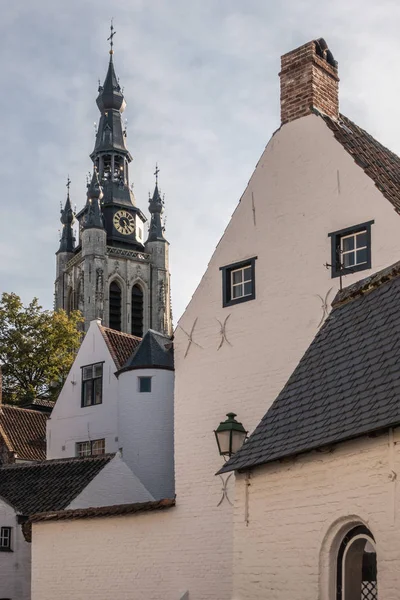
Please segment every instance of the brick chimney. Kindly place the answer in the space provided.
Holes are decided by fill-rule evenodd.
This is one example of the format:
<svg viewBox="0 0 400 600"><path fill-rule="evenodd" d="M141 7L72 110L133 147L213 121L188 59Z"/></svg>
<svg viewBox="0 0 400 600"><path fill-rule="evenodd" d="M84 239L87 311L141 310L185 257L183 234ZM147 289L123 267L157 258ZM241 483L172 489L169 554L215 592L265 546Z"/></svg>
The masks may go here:
<svg viewBox="0 0 400 600"><path fill-rule="evenodd" d="M339 82L337 64L325 41L321 38L310 42L282 56L280 77L281 85L281 120L282 124L286 123L310 114L313 108L337 120L339 113L338 84Z"/></svg>

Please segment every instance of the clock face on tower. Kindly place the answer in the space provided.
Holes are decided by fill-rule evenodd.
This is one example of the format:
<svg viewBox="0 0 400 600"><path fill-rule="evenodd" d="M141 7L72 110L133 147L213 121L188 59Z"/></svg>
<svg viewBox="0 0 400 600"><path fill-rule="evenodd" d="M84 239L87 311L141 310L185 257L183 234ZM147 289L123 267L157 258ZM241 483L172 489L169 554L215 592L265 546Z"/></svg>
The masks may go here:
<svg viewBox="0 0 400 600"><path fill-rule="evenodd" d="M125 210L120 210L114 214L113 220L113 224L116 230L121 234L126 235L130 235L134 232L135 228L135 219L130 213Z"/></svg>

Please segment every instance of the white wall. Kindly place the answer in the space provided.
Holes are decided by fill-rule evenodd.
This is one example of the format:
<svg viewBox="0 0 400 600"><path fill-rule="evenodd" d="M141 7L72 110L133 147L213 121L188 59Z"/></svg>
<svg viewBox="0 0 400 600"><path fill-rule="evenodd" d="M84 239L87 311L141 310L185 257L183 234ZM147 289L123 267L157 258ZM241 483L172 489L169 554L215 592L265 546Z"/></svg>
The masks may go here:
<svg viewBox="0 0 400 600"><path fill-rule="evenodd" d="M245 474L238 475L235 514L234 555L234 600L286 600L291 597L300 600L335 600L336 556L344 535L355 526L362 524L368 526L376 542L379 599L397 600L399 596L400 578L400 496L395 474L399 475L400 461L399 432L394 444L390 444L387 434L374 438L366 438L341 444L329 454L311 453L283 463L272 463L256 469L252 472L248 494L248 525L245 520L246 503Z"/></svg>
<svg viewBox="0 0 400 600"><path fill-rule="evenodd" d="M120 373L119 378L119 417L120 445L124 460L152 494L157 499L174 497L173 412L174 372L169 370L155 369L137 369ZM151 392L139 392L138 377L152 377Z"/></svg>
<svg viewBox="0 0 400 600"><path fill-rule="evenodd" d="M72 509L109 506L139 502L146 502L154 499L139 479L129 468L122 459L119 452L100 472L77 497L73 500L67 508Z"/></svg>
<svg viewBox="0 0 400 600"><path fill-rule="evenodd" d="M142 548L151 566L151 574L145 566L144 557L129 553L130 564L138 566L121 583L116 600L127 598L128 591L134 587L137 598L172 600L188 589L192 600L230 600L232 596L233 510L226 497L218 507L222 494L222 482L214 474L221 467L213 432L228 411L233 411L251 432L281 389L314 336L322 314L320 299L332 288L328 301L332 299L340 283L323 266L331 257L329 232L375 219L372 229L372 269L345 277L346 285L398 260L400 256L400 219L391 205L336 140L321 118L311 115L284 125L271 139L189 305L180 321L182 328L189 334L196 320L192 344L187 354L188 338L181 328L177 327L175 339L175 462L177 507L160 522L158 518L146 519L146 526L135 532L135 543ZM222 308L220 267L256 255L256 300L226 308ZM53 568L44 573L39 561L34 573L41 581L33 600L47 600L45 578L51 588L52 573L56 572L61 590L63 579L61 561L53 555ZM120 528L115 528L113 560L126 566L126 548L119 543ZM38 541L45 556L48 538L43 531L58 533L60 525L44 525ZM79 568L79 556L71 549L61 559ZM227 316L226 333L228 341L218 350L221 339L219 321L224 322ZM162 589L152 579L153 573L167 573ZM103 583L104 592L114 594L111 580ZM234 500L233 475L228 483L230 501ZM90 526L99 533L103 527L98 519Z"/></svg>
<svg viewBox="0 0 400 600"><path fill-rule="evenodd" d="M76 455L76 442L105 438L106 453L112 453L117 451L119 447L117 422L118 422L117 396L118 382L115 376L116 368L96 321L94 321L87 332L49 420L47 422L47 459L72 457ZM82 379L82 366L104 361L103 368L103 400L102 404L85 407L81 407Z"/></svg>
<svg viewBox="0 0 400 600"><path fill-rule="evenodd" d="M31 544L25 541L20 525L17 522L17 516L14 509L10 505L0 498L0 527L12 527L12 552L0 551L0 597L9 598L12 600L30 600L31 584Z"/></svg>

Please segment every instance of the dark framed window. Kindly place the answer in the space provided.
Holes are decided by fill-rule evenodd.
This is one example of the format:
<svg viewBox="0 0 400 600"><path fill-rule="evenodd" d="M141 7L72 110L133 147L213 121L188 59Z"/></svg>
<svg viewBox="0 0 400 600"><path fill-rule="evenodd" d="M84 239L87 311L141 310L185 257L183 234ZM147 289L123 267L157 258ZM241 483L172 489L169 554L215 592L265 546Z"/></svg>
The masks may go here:
<svg viewBox="0 0 400 600"><path fill-rule="evenodd" d="M131 328L132 335L142 337L143 333L143 294L142 289L137 285L132 286L131 303L131 317L132 321Z"/></svg>
<svg viewBox="0 0 400 600"><path fill-rule="evenodd" d="M12 528L10 527L1 527L0 530L0 550L3 551L11 551L12 537Z"/></svg>
<svg viewBox="0 0 400 600"><path fill-rule="evenodd" d="M340 546L337 559L337 572L336 595L337 600L376 600L378 597L377 580L377 566L375 544L374 538L369 530L363 526L357 526L349 531L344 537Z"/></svg>
<svg viewBox="0 0 400 600"><path fill-rule="evenodd" d="M90 456L101 455L105 454L105 439L96 439L98 440L93 440L80 442L76 443L76 456L81 457Z"/></svg>
<svg viewBox="0 0 400 600"><path fill-rule="evenodd" d="M371 268L371 226L375 221L371 221L327 234L331 239L331 254L332 278L351 273Z"/></svg>
<svg viewBox="0 0 400 600"><path fill-rule="evenodd" d="M102 390L103 368L103 363L95 363L95 364L82 367L82 397L81 401L82 407L90 406L100 404L102 403Z"/></svg>
<svg viewBox="0 0 400 600"><path fill-rule="evenodd" d="M121 288L119 284L115 281L110 283L109 292L109 328L120 331L121 329Z"/></svg>
<svg viewBox="0 0 400 600"><path fill-rule="evenodd" d="M151 392L152 384L152 378L150 377L140 377L138 378L139 388L139 392Z"/></svg>
<svg viewBox="0 0 400 600"><path fill-rule="evenodd" d="M255 261L257 256L249 259L219 268L222 272L222 291L223 307L225 307L255 299Z"/></svg>

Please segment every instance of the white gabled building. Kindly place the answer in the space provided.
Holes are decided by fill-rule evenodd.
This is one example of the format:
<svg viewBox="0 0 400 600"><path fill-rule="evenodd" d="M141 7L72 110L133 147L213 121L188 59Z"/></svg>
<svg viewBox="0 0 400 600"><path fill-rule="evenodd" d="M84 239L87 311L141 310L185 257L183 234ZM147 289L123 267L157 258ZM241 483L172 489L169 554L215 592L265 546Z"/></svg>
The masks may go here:
<svg viewBox="0 0 400 600"><path fill-rule="evenodd" d="M47 459L94 455L120 451L128 465L155 498L174 498L173 466L173 390L174 380L172 339L151 330L146 333L143 339L104 327L97 321L93 321L90 325L68 376L47 425Z"/></svg>
<svg viewBox="0 0 400 600"><path fill-rule="evenodd" d="M15 600L31 600L31 534L30 517L44 512L73 511L75 515L90 508L93 512L104 507L114 513L138 502L147 507L158 506L151 495L123 461L119 453L113 455L24 463L6 465L0 468L0 598Z"/></svg>
<svg viewBox="0 0 400 600"><path fill-rule="evenodd" d="M59 578L58 600L97 600L99 589L118 600L130 598L134 588L137 600L152 598L162 600L231 600L233 585L233 524L234 476L214 477L221 465L213 432L227 413L233 411L251 433L280 391L326 317L342 278L349 284L395 262L400 256L400 186L399 181L400 159L339 112L337 65L323 40L314 40L282 57L281 82L281 124L268 143L199 284L177 328L174 341L175 353L174 435L176 508L165 513L88 522L82 530L75 521L33 526L38 543L33 572L33 600L50 600L53 573L59 573L66 561L78 576L71 586L67 576ZM51 551L54 538L62 541L66 533L72 531L82 553L96 555L97 565L106 561L109 569L87 568L80 563L73 544L64 545L60 553ZM113 542L113 553L96 544L105 528ZM111 573L122 573L117 582ZM85 580L84 595L79 581Z"/></svg>

